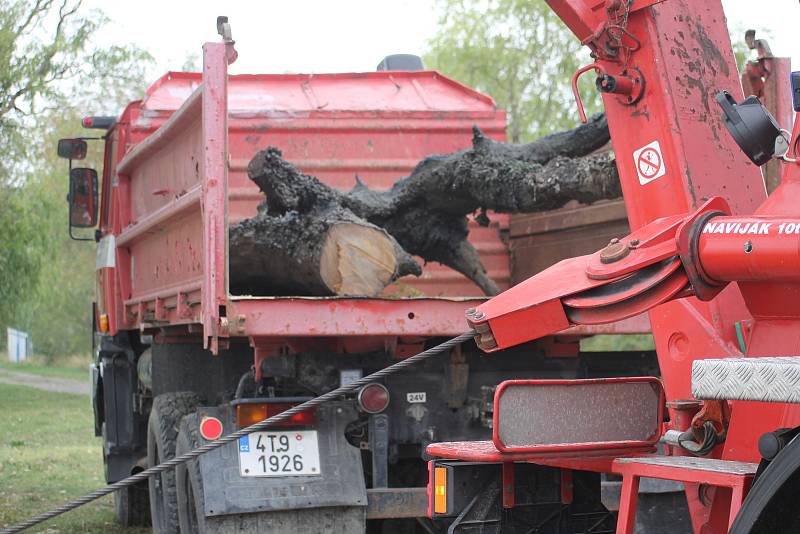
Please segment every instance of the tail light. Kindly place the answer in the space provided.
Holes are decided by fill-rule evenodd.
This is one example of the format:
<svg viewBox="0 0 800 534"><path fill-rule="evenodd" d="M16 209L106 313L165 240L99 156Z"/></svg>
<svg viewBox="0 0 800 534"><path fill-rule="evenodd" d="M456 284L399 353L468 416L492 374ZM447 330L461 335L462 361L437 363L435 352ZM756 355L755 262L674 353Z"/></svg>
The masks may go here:
<svg viewBox="0 0 800 534"><path fill-rule="evenodd" d="M98 326L101 333L107 333L109 330L109 318L108 314L101 314L100 313Z"/></svg>
<svg viewBox="0 0 800 534"><path fill-rule="evenodd" d="M361 410L370 414L376 414L385 410L388 406L390 401L390 397L388 389L384 385L377 383L370 383L361 388L357 397L358 404Z"/></svg>
<svg viewBox="0 0 800 534"><path fill-rule="evenodd" d="M312 398L310 397L293 397L291 398L261 399L239 399L232 402L236 412L236 419L238 428L243 428L279 414ZM272 426L276 427L310 426L316 422L316 412L313 408L293 415L287 419Z"/></svg>
<svg viewBox="0 0 800 534"><path fill-rule="evenodd" d="M435 514L447 514L447 468L443 467L433 467L433 488L432 511Z"/></svg>
<svg viewBox="0 0 800 534"><path fill-rule="evenodd" d="M432 460L428 462L428 484L426 490L428 500L427 517L432 518L439 516L448 515L447 497L448 469L438 464L436 460Z"/></svg>

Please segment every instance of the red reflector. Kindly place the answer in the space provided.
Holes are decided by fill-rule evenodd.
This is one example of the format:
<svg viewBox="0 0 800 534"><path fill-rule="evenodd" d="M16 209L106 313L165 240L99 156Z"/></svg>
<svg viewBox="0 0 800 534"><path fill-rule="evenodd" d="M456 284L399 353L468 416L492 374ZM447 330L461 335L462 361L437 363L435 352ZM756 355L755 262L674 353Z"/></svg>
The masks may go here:
<svg viewBox="0 0 800 534"><path fill-rule="evenodd" d="M214 417L207 417L202 418L200 425L200 432L202 437L207 440L212 441L217 439L222 435L223 429L221 421Z"/></svg>
<svg viewBox="0 0 800 534"><path fill-rule="evenodd" d="M373 414L381 412L389 405L390 397L388 390L384 385L377 383L372 383L365 386L359 391L357 400L360 407L364 412Z"/></svg>
<svg viewBox="0 0 800 534"><path fill-rule="evenodd" d="M86 117L82 119L82 125L87 128L92 127L93 123L93 119L90 117Z"/></svg>

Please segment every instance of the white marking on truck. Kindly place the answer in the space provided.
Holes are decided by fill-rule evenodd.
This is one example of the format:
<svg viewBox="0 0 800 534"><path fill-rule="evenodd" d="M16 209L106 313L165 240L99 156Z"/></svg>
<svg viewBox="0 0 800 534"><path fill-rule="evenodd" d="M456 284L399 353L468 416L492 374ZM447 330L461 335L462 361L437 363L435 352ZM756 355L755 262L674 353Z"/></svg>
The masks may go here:
<svg viewBox="0 0 800 534"><path fill-rule="evenodd" d="M755 222L734 222L711 222L704 227L703 233L712 234L768 235L770 234L770 229L773 223ZM779 234L783 233L783 227L786 223L780 225Z"/></svg>
<svg viewBox="0 0 800 534"><path fill-rule="evenodd" d="M743 221L709 222L703 229L702 233L706 234L749 235L800 235L800 220L792 222L786 221L758 222L760 221Z"/></svg>
<svg viewBox="0 0 800 534"><path fill-rule="evenodd" d="M341 369L340 372L340 387L348 385L362 378L363 374L362 369Z"/></svg>
<svg viewBox="0 0 800 534"><path fill-rule="evenodd" d="M426 403L426 392L408 392L407 395L407 402L412 403Z"/></svg>

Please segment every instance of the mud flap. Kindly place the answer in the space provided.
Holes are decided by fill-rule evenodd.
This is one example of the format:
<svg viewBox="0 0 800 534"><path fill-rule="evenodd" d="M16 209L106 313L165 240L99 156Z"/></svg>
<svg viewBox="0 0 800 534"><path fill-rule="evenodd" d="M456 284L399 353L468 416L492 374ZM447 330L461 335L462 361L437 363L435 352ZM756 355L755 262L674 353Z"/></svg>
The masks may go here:
<svg viewBox="0 0 800 534"><path fill-rule="evenodd" d="M100 351L99 366L92 370L93 380L93 405L95 416L95 431L103 436L105 476L107 482L112 483L129 476L140 459L146 456L146 435L147 416L137 409L135 398L137 383L136 369L126 352L112 352Z"/></svg>
<svg viewBox="0 0 800 534"><path fill-rule="evenodd" d="M269 533L292 534L359 534L365 532L364 507L330 507L275 511L255 514L218 516L208 520L210 531L216 534L252 534Z"/></svg>
<svg viewBox="0 0 800 534"><path fill-rule="evenodd" d="M330 508L351 507L360 508L355 515L364 518L367 502L367 497L360 451L345 440L345 425L358 417L353 402L331 402L318 407L317 423L313 429L318 431L321 475L314 476L262 477L241 477L239 470L239 456L237 443L233 443L200 456L200 467L204 489L204 510L207 517L270 511L282 511L317 508ZM215 416L223 422L223 433L227 434L236 430L233 409L229 406L203 408L198 409L199 421L205 416ZM296 521L307 514L289 514Z"/></svg>

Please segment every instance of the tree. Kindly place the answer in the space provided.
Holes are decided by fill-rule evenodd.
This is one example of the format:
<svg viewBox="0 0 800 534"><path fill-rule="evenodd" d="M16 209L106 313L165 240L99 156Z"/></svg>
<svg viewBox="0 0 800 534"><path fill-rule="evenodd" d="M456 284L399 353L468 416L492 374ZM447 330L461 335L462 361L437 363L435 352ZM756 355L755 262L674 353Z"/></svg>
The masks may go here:
<svg viewBox="0 0 800 534"><path fill-rule="evenodd" d="M30 164L34 170L21 190L29 201L36 230L45 248L38 251L41 262L33 284L18 301L12 316L15 326L29 332L36 352L50 359L65 355L89 352L91 341L91 304L94 299L94 268L95 248L91 242L72 241L67 234L67 204L65 200L68 187L67 166L65 160L58 158L54 150L58 138L80 135L80 118L86 112L74 107L64 107L58 112L47 112L36 116L36 129L30 133L33 146L30 151ZM80 165L102 170L101 143L92 143L86 159Z"/></svg>
<svg viewBox="0 0 800 534"><path fill-rule="evenodd" d="M65 200L67 187L66 164L54 155L57 138L78 135L80 115L118 113L122 103L137 97L144 89L144 74L151 61L150 55L131 45L117 45L101 49L94 46L90 37L107 21L101 12L82 13L80 0L0 0L0 142L4 148L4 157L0 162L0 327L12 325L33 331L35 347L54 353L88 349L90 338L89 306L93 295L93 247L85 243L71 242L66 234L67 207ZM98 144L87 161L99 169Z"/></svg>
<svg viewBox="0 0 800 534"><path fill-rule="evenodd" d="M37 226L36 215L39 210L36 201L28 191L18 188L0 187L0 326L8 325L22 298L36 287L38 273L43 261L42 251L46 246L47 239L42 234ZM2 329L3 337L6 330Z"/></svg>
<svg viewBox="0 0 800 534"><path fill-rule="evenodd" d="M491 95L508 114L508 138L515 143L525 142L541 136L574 127L577 122L577 114L570 86L571 75L581 66L591 62L587 51L542 0L437 0L438 10L442 13L437 34L429 43L430 50L425 56L426 65L469 86ZM590 112L601 110L600 98L587 76L583 93L584 102Z"/></svg>

